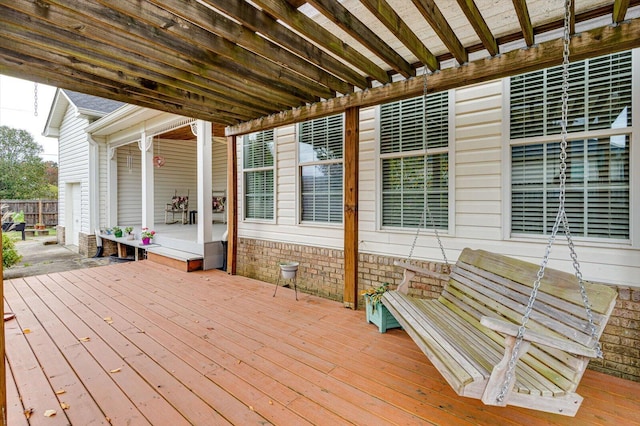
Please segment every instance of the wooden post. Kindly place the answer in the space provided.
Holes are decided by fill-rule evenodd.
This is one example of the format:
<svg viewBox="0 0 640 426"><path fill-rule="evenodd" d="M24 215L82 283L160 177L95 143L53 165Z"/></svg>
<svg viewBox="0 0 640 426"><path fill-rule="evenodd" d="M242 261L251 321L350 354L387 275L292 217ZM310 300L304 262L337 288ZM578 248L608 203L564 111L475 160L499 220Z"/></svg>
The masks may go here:
<svg viewBox="0 0 640 426"><path fill-rule="evenodd" d="M359 180L359 107L353 107L345 110L344 177L344 286L343 302L346 307L357 309L358 295L358 261L359 257L358 244L358 206L359 192L358 188Z"/></svg>
<svg viewBox="0 0 640 426"><path fill-rule="evenodd" d="M2 231L0 228L0 313L3 319L3 325L0 331L0 354L2 355L0 365L0 414L2 423L2 426L7 426L7 407L6 384L5 348L5 338L4 315L4 293L3 270L3 262L2 251L3 247L2 242Z"/></svg>
<svg viewBox="0 0 640 426"><path fill-rule="evenodd" d="M237 225L238 221L237 216L237 199L238 195L237 184L237 136L230 136L227 140L227 216L228 242L227 253L227 272L232 275L236 275L237 259Z"/></svg>

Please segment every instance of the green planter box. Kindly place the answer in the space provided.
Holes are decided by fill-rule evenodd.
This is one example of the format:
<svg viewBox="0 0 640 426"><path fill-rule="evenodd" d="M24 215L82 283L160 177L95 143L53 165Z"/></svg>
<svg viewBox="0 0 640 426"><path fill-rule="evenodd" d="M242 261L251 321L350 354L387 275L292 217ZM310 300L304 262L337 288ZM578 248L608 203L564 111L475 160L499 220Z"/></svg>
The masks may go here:
<svg viewBox="0 0 640 426"><path fill-rule="evenodd" d="M366 318L368 323L372 323L378 326L380 333L384 333L388 329L397 328L401 328L401 326L394 317L389 311L382 303L378 303L374 311L373 306L370 302L368 297L365 297L366 305Z"/></svg>

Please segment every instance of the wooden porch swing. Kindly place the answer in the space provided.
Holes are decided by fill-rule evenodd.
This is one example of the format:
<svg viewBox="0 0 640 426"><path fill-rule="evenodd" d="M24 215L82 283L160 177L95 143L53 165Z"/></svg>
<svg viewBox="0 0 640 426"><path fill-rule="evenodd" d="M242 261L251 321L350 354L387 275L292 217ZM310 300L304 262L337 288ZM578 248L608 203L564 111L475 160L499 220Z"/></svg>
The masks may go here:
<svg viewBox="0 0 640 426"><path fill-rule="evenodd" d="M387 291L381 300L458 395L479 399L485 404L501 406L511 405L570 416L575 416L583 398L575 392L590 359L603 356L598 341L613 309L617 295L613 289L605 285L584 282L571 237L565 207L566 157L567 135L570 0L566 0L565 7L560 183L559 209L542 262L538 265L481 250L464 249L449 275L437 273L402 262L395 263L404 269L404 278L396 291ZM561 223L568 243L575 275L546 268L551 250ZM408 295L409 282L417 274L423 274L446 282L440 298L433 300L416 299ZM434 223L426 202L426 206L409 254L410 260L426 212ZM442 243L435 227L437 239L445 261L448 264ZM426 93L426 72L424 98Z"/></svg>

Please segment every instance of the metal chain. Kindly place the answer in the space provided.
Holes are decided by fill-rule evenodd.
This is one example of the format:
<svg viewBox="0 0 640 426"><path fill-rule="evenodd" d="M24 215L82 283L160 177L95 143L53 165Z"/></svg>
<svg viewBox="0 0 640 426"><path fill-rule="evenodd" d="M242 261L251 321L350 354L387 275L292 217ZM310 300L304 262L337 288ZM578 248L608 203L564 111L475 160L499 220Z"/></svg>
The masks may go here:
<svg viewBox="0 0 640 426"><path fill-rule="evenodd" d="M425 201L425 208L422 213L420 222L415 234L407 259L408 262L412 257L416 245L420 230L425 223L425 217L427 213L435 233L436 238L445 263L448 267L449 264L444 247L442 242L432 214L429 205L428 196ZM427 83L427 71L425 66L423 78L423 95L424 119L423 126L422 141L425 148L425 152L428 153L427 134L427 94L428 90ZM427 185L427 194L428 192L428 182Z"/></svg>
<svg viewBox="0 0 640 426"><path fill-rule="evenodd" d="M561 218L565 215L564 211L565 193L566 169L566 145L568 98L569 33L570 9L571 0L566 0L565 5L563 45L562 100L561 125L560 184L559 207L555 222L545 250L545 253L536 277L522 320L521 325L519 326L515 344L509 361L505 378L499 393L495 399L499 402L503 402L508 390L509 384L513 378L520 348L529 318L548 262L552 246L555 240Z"/></svg>
<svg viewBox="0 0 640 426"><path fill-rule="evenodd" d="M36 82L34 82L34 116L37 117L38 115L38 83Z"/></svg>

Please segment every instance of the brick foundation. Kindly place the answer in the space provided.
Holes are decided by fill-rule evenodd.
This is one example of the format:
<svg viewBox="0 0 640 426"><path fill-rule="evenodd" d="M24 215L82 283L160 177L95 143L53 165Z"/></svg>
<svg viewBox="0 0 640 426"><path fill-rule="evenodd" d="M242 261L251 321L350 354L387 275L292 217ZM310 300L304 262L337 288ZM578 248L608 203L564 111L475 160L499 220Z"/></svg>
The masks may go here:
<svg viewBox="0 0 640 426"><path fill-rule="evenodd" d="M95 255L97 249L95 235L91 234L79 233L79 242L78 251L82 256L87 257L91 257Z"/></svg>
<svg viewBox="0 0 640 426"><path fill-rule="evenodd" d="M604 331L601 341L604 358L590 361L589 368L609 374L614 376L636 381L640 381L640 289L618 288L619 295L614 310Z"/></svg>
<svg viewBox="0 0 640 426"><path fill-rule="evenodd" d="M338 301L343 301L344 265L343 250L338 250L284 243L245 239L239 239L237 270L237 274L276 284L279 273L278 263L282 261L296 261L300 263L297 276L298 290ZM640 289L618 288L619 296L614 310L601 339L604 356L602 360L595 359L590 362L589 368L622 378L640 382ZM359 257L358 291L387 282L394 288L401 282L402 274L393 264L397 258L361 253ZM437 279L415 276L409 293L417 297L436 298L441 294L444 284ZM445 265L435 262L413 262L424 268L443 273L449 273L449 268ZM358 304L364 310L364 302L360 296Z"/></svg>

